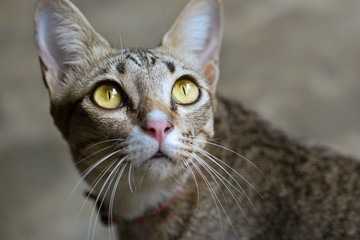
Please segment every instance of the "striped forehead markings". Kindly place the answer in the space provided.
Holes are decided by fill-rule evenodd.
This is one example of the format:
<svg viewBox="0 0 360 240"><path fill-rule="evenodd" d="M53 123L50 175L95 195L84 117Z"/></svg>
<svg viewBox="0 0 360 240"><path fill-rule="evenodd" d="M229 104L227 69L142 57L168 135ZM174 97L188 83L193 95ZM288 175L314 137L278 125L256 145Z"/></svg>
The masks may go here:
<svg viewBox="0 0 360 240"><path fill-rule="evenodd" d="M170 72L170 73L174 73L175 71L175 65L171 62L165 61L167 62L163 62L165 63L167 67Z"/></svg>
<svg viewBox="0 0 360 240"><path fill-rule="evenodd" d="M142 66L134 57L129 54L128 54L125 59L128 59L135 63L137 66L141 67Z"/></svg>
<svg viewBox="0 0 360 240"><path fill-rule="evenodd" d="M124 53L126 55L125 60L129 60L136 64L137 66L142 67L152 65L153 67L156 63L158 58L158 56L156 56L152 50L146 49L139 49L136 48L132 49L127 49L123 51L123 55Z"/></svg>
<svg viewBox="0 0 360 240"><path fill-rule="evenodd" d="M125 56L125 61L121 62L117 65L117 69L120 74L124 74L126 70L126 61L130 61L132 62L139 67L154 66L160 58L151 50L147 49L126 49L122 52ZM176 70L175 64L171 61L170 61L165 60L161 61L166 67L171 74L173 74Z"/></svg>
<svg viewBox="0 0 360 240"><path fill-rule="evenodd" d="M156 61L156 58L153 56L149 58L151 58L151 64L154 65L155 65Z"/></svg>
<svg viewBox="0 0 360 240"><path fill-rule="evenodd" d="M118 70L120 74L124 74L125 72L125 63L124 62L120 62L117 66L117 70Z"/></svg>

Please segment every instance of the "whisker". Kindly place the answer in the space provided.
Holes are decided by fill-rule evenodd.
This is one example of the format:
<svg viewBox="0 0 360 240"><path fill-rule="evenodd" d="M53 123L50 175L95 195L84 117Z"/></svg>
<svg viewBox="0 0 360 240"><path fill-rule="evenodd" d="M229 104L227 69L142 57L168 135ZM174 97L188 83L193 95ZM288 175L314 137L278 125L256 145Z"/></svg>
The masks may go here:
<svg viewBox="0 0 360 240"><path fill-rule="evenodd" d="M97 151L86 157L85 157L79 161L78 161L74 164L75 166L86 160L91 157L99 153L108 149L112 147L112 145L110 146L108 146Z"/></svg>
<svg viewBox="0 0 360 240"><path fill-rule="evenodd" d="M230 149L219 144L214 143L209 141L199 140L201 139L195 139L196 138L192 139L192 140L208 144L216 147L221 148L230 152L245 160L246 161L256 169L263 175L262 171L250 160L244 156Z"/></svg>
<svg viewBox="0 0 360 240"><path fill-rule="evenodd" d="M122 37L120 29L118 32L119 36L120 46L120 50L123 50L123 44Z"/></svg>
<svg viewBox="0 0 360 240"><path fill-rule="evenodd" d="M100 206L98 206L98 201L100 197L102 190L104 186L107 182L107 180L106 179L101 188L101 191L98 193L96 198L94 202L94 205L89 222L88 236L87 239L90 239L90 231L92 223L93 215L95 211L95 210L97 207L99 212L101 210ZM96 187L100 182L106 174L116 162L116 160L114 160L111 165L107 167L106 171L103 171L103 175L102 173L100 177L99 177L97 181L93 186L86 200L87 200L91 193L94 192L94 191ZM107 178L108 179L110 175L111 176L114 169L113 169ZM95 221L95 226L93 227L96 227L96 223Z"/></svg>
<svg viewBox="0 0 360 240"><path fill-rule="evenodd" d="M88 168L83 172L79 175L81 176L79 180L71 192L67 200L68 202L72 196L73 195L75 191L78 187L90 173L92 171L102 163L114 155L122 151L124 149L119 149L121 150L118 150L105 156L98 161L97 161Z"/></svg>
<svg viewBox="0 0 360 240"><path fill-rule="evenodd" d="M89 198L92 193L95 189L96 186L100 181L103 176L105 176L106 172L115 164L116 160L115 160L108 164L108 165L100 174L95 180L91 187L91 188L82 205L79 211L75 220L75 222L73 225L72 231L70 232L68 240L69 239L73 233L75 229L75 227L78 221L82 211L88 201Z"/></svg>
<svg viewBox="0 0 360 240"><path fill-rule="evenodd" d="M145 171L140 180L139 185L140 190L141 189L142 183L146 174L148 173Z"/></svg>
<svg viewBox="0 0 360 240"><path fill-rule="evenodd" d="M109 207L109 211L108 215L110 216L110 219L113 219L113 209L115 197L116 191L119 183L124 171L127 166L127 164L126 162L124 166L123 166L118 174L118 176L113 187L113 190L111 195ZM110 229L115 237L116 237L116 235L114 227L112 222L110 222L110 226L109 231L110 240L111 240L111 234Z"/></svg>
<svg viewBox="0 0 360 240"><path fill-rule="evenodd" d="M133 173L131 177L132 182L134 186L134 191L136 191L137 187L136 188L135 176L135 172L134 174L135 169L133 167L132 170Z"/></svg>
<svg viewBox="0 0 360 240"><path fill-rule="evenodd" d="M198 205L199 203L200 196L198 183L196 178L195 174L191 168L191 166L187 163L189 162L185 161L184 162L186 168L190 173L191 174L196 186L197 190L197 201Z"/></svg>
<svg viewBox="0 0 360 240"><path fill-rule="evenodd" d="M208 188L214 202L216 209L218 213L219 220L221 228L222 235L222 239L224 238L223 233L224 235L223 224L220 211L218 204L220 204L220 205L223 210L224 211L223 207L211 185L206 177L197 165L191 160L190 161L190 162L200 175L202 179L203 179L205 183ZM190 156L191 158L192 159L193 159L192 156ZM191 155L189 153L187 154Z"/></svg>
<svg viewBox="0 0 360 240"><path fill-rule="evenodd" d="M211 188L214 193L214 195L220 206L224 214L233 230L237 238L239 238L236 230L230 218L220 200L215 193L214 189L213 188L210 183L206 177L199 168L199 167L194 164L193 165L194 167L198 169L199 174L203 175L205 177L204 181L206 179L208 183L210 188ZM192 154L188 152L188 153L194 160L198 161ZM209 173L211 177L213 175ZM215 179L214 179L216 183L217 183ZM221 190L220 186L219 189L220 190ZM223 232L223 227L222 230ZM206 167L205 169L207 169Z"/></svg>
<svg viewBox="0 0 360 240"><path fill-rule="evenodd" d="M98 220L99 216L103 206L104 201L114 179L116 175L116 171L117 173L119 169L119 164L117 164L114 169L113 169L104 183L95 202L95 206L98 206L97 213L94 221L94 225L92 235L92 240L94 240L95 234L96 224ZM101 194L105 187L108 180L110 180L102 199L100 203L98 203L98 199L99 201L100 199ZM91 225L93 214L95 209L94 207L90 218L90 223ZM89 229L90 231L90 228Z"/></svg>
<svg viewBox="0 0 360 240"><path fill-rule="evenodd" d="M129 156L125 156L119 161L106 179L103 184L101 188L95 201L95 206L98 206L98 212L94 221L94 226L92 234L92 240L94 239L95 233L96 223L99 216L100 210L102 206L105 199L106 195L108 191L111 186L111 184L116 175L116 172L120 166L126 159ZM88 240L90 236L90 230L93 217L96 208L94 206L94 208L90 217L89 227L88 236ZM106 186L106 185L109 181L110 179L110 182L103 197L103 198L99 205L98 203L100 198Z"/></svg>
<svg viewBox="0 0 360 240"><path fill-rule="evenodd" d="M221 187L214 176L213 175L209 170L208 166L205 165L203 160L197 155L193 153L189 153L193 158L194 159L206 170L214 181L221 193L226 204L227 209L228 207L228 203L224 193ZM220 179L219 179L220 181L222 180Z"/></svg>
<svg viewBox="0 0 360 240"><path fill-rule="evenodd" d="M133 190L131 184L131 177L132 163L130 163L128 175L128 179L129 187L132 194L133 192Z"/></svg>
<svg viewBox="0 0 360 240"><path fill-rule="evenodd" d="M125 139L106 139L108 140L101 141L94 144L88 147L83 151L84 153L91 149L92 148L101 144L110 142L114 142L114 144L118 142L123 142L127 140Z"/></svg>
<svg viewBox="0 0 360 240"><path fill-rule="evenodd" d="M204 165L219 179L228 191L241 211L245 217L248 222L249 222L249 220L246 213L244 211L237 199L234 192L230 189L228 185L229 183L233 188L237 189L237 188L233 186L230 182L219 173L216 170L197 155L195 153L195 155L200 163L200 165L202 161ZM248 197L247 198L247 199L253 207L254 207L252 203ZM226 181L228 184L227 184L223 181ZM220 179L222 178L223 180ZM240 193L242 193L241 191Z"/></svg>
<svg viewBox="0 0 360 240"><path fill-rule="evenodd" d="M127 156L125 157L119 161L119 163L115 166L114 170L110 173L109 177L109 179L111 175L111 177L110 181L108 185L104 194L103 193L103 198L99 205L99 208L94 222L94 226L92 235L92 239L94 239L95 234L96 224L98 220L100 214L100 210L102 207L105 200L106 196L110 189L112 184L116 177L116 174L119 172L121 164L126 160ZM103 186L105 187L106 183L105 182ZM100 192L101 194L101 191Z"/></svg>
<svg viewBox="0 0 360 240"><path fill-rule="evenodd" d="M181 184L178 179L177 180L171 172L170 170L168 173L167 171L168 175L169 173L170 175L178 185L182 185Z"/></svg>
<svg viewBox="0 0 360 240"><path fill-rule="evenodd" d="M225 162L205 150L195 146L195 145L189 143L185 143L188 145L194 148L205 156L210 160L220 167L228 175L233 179L249 200L249 202L251 202L243 188L240 185L227 170L224 169L219 163L223 164L231 170L249 185L262 199L263 197L249 181L243 176L233 168ZM244 157L235 152L230 149L224 147L220 145L216 145L219 147L221 147L238 155L239 156L244 158ZM204 141L198 140L196 141L205 142L211 144L213 144L212 143L208 141ZM263 175L261 171L253 164L252 165ZM255 207L253 206L256 211L257 211Z"/></svg>
<svg viewBox="0 0 360 240"><path fill-rule="evenodd" d="M110 181L108 185L107 189L102 200L100 204L100 206L102 206L105 198L107 194L111 187L112 183L113 183L115 179L117 179L116 175L118 174L121 169L120 167L114 169L116 169L116 170L113 175L113 176ZM102 217L107 217L107 219L101 219L104 221L106 220L109 225L110 225L108 229L109 229L109 236L110 240L111 240L111 231L110 231L112 228L112 222L108 220L111 220L110 216L111 208L109 203L108 214L107 216L103 216L102 214ZM98 212L96 216L95 223L96 223L100 214L101 210L99 209L98 208ZM111 192L110 199L110 203L112 199L112 194L114 190L114 187ZM94 225L93 233L93 237L94 239L95 231L96 225L95 227Z"/></svg>
<svg viewBox="0 0 360 240"><path fill-rule="evenodd" d="M251 201L248 196L246 192L236 179L219 163L221 163L223 164L230 169L243 180L262 198L264 198L262 196L250 182L243 176L230 166L226 163L210 153L204 150L192 145L192 147L201 153L214 163L220 168L234 181L241 191L252 205L253 205ZM233 186L236 190L237 188ZM226 181L228 181L227 178ZM256 209L254 206L254 209ZM230 182L229 183L232 185Z"/></svg>

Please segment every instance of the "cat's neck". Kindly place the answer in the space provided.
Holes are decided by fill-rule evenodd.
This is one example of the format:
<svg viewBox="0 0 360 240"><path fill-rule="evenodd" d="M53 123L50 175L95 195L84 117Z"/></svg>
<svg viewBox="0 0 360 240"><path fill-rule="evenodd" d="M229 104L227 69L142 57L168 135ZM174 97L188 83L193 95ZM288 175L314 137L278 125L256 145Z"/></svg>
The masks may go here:
<svg viewBox="0 0 360 240"><path fill-rule="evenodd" d="M128 181L125 181L120 183L117 188L117 192L122 194L116 194L114 201L111 200L111 196L107 196L105 199L109 207L113 202L114 206L114 216L118 217L121 220L133 221L140 218L161 208L166 205L180 192L182 188L182 184L179 184L179 182L147 182L143 180L142 184L137 186L132 186L133 189L130 189Z"/></svg>

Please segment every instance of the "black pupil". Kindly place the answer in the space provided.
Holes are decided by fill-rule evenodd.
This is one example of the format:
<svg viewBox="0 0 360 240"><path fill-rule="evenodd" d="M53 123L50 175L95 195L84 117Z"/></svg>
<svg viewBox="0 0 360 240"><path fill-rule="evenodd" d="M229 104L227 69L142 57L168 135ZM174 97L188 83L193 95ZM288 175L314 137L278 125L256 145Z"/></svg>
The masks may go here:
<svg viewBox="0 0 360 240"><path fill-rule="evenodd" d="M107 93L107 97L109 101L111 98L111 90L108 90Z"/></svg>
<svg viewBox="0 0 360 240"><path fill-rule="evenodd" d="M185 86L183 84L182 88L184 95L188 95L186 93Z"/></svg>

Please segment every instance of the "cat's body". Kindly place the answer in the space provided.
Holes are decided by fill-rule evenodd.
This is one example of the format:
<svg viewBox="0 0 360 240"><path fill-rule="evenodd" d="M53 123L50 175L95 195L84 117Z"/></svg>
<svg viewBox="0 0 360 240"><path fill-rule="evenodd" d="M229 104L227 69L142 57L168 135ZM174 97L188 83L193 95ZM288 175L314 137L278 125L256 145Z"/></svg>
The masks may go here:
<svg viewBox="0 0 360 240"><path fill-rule="evenodd" d="M244 188L252 204L244 197L238 198L244 212L235 204L231 204L227 211L237 232L240 239L359 239L360 226L360 190L359 172L360 164L358 160L345 157L328 149L317 146L312 146L306 143L301 143L272 127L251 111L236 103L220 98L218 105L218 111L215 117L215 139L219 139L219 144L241 153L245 157L251 160L258 169L244 159L216 146L208 147L209 152L225 160L232 167L239 170L256 189L256 191L237 175L232 174ZM226 216L222 215L224 236L222 236L221 225L216 208L205 183L199 180L200 197L199 202L195 183L191 179L187 183L185 190L169 207L168 211L161 215L155 216L149 221L139 222L123 222L124 239L237 239L232 227L227 223ZM219 198L223 198L223 193L228 202L233 202L232 196L225 190L219 190L217 185L212 178L207 177L212 183ZM226 209L226 203L221 199Z"/></svg>
<svg viewBox="0 0 360 240"><path fill-rule="evenodd" d="M219 114L215 119L221 119L217 129L220 131L219 138L223 138L223 134L227 133L226 142L220 143L241 153L250 160L261 170L262 174L257 173L253 166L242 163L237 159L232 159L234 169L241 169L263 198L257 197L255 192L248 189L249 196L259 213L250 212L252 226L246 231L250 239L355 239L359 238L360 201L359 161L345 157L328 149L303 143L298 143L298 139L292 138L273 128L255 115L237 104L227 101L220 105ZM221 159L231 159L231 155L226 151L215 150ZM245 229L248 224L244 223Z"/></svg>
<svg viewBox="0 0 360 240"><path fill-rule="evenodd" d="M238 104L216 96L215 90L218 77L218 60L221 38L221 19L220 2L216 0L192 0L165 36L160 47L148 50L142 49L114 49L100 36L95 32L83 16L68 0L39 0L36 14L36 38L44 80L50 92L52 114L56 124L69 144L77 167L91 187L90 191L102 215L117 222L120 239L360 239L360 162L328 150L302 143L273 128L255 114ZM89 225L99 216L95 214Z"/></svg>

